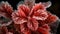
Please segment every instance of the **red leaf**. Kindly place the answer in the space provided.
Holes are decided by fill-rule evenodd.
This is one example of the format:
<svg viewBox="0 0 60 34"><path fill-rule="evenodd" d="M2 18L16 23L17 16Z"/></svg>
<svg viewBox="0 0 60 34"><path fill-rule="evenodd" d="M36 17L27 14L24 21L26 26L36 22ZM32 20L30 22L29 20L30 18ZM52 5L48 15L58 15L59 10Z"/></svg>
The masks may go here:
<svg viewBox="0 0 60 34"><path fill-rule="evenodd" d="M41 10L45 10L45 8L43 4L39 3L40 4L36 4L33 8L32 7L33 11L36 11L40 9Z"/></svg>
<svg viewBox="0 0 60 34"><path fill-rule="evenodd" d="M18 13L20 17L26 17L26 15L21 8L20 10L19 8Z"/></svg>
<svg viewBox="0 0 60 34"><path fill-rule="evenodd" d="M45 12L46 9L43 4L39 3L40 4L36 4L35 7L34 5L29 15L31 15L31 16L35 13L39 13L36 11L42 10ZM39 11L41 12L43 11Z"/></svg>
<svg viewBox="0 0 60 34"><path fill-rule="evenodd" d="M27 6L23 5L19 5L18 8L19 11L21 9L28 17L30 10L31 9Z"/></svg>
<svg viewBox="0 0 60 34"><path fill-rule="evenodd" d="M49 28L48 24L45 24L41 27L45 28L50 31L50 26Z"/></svg>
<svg viewBox="0 0 60 34"><path fill-rule="evenodd" d="M49 30L49 27L47 27L47 25L40 27L37 30L39 33L42 33L42 34L50 34L50 30ZM47 29L48 28L48 29Z"/></svg>
<svg viewBox="0 0 60 34"><path fill-rule="evenodd" d="M16 13L18 12L14 12L13 14L12 12L12 19L13 19L15 24L21 24L27 22L27 20L25 18L21 17ZM22 16L23 16L23 15L22 14Z"/></svg>
<svg viewBox="0 0 60 34"><path fill-rule="evenodd" d="M55 15L53 15L50 13L48 13L48 18L44 21L48 21L45 23L52 23L56 22L59 18Z"/></svg>
<svg viewBox="0 0 60 34"><path fill-rule="evenodd" d="M32 30L37 30L38 26L38 21L37 21L33 18L29 19L29 20L27 24L28 28Z"/></svg>
<svg viewBox="0 0 60 34"><path fill-rule="evenodd" d="M7 2L1 2L0 7L0 12L2 12L6 14L5 16L9 17L10 19L11 17L11 13L12 15L13 10L12 6Z"/></svg>
<svg viewBox="0 0 60 34"><path fill-rule="evenodd" d="M31 34L30 30L27 28L26 28L24 24L21 24L20 27L22 33L25 34Z"/></svg>
<svg viewBox="0 0 60 34"><path fill-rule="evenodd" d="M34 18L38 20L43 20L47 19L48 15L46 11L44 10L39 10L35 12L34 11L33 18Z"/></svg>

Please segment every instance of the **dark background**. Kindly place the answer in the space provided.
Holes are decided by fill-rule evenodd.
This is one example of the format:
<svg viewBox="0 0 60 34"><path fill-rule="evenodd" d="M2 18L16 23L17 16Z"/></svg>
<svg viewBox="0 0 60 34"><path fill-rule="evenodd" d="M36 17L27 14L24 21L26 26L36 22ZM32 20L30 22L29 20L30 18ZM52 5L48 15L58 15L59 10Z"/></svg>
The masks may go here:
<svg viewBox="0 0 60 34"><path fill-rule="evenodd" d="M60 18L60 1L58 0L36 0L36 3L40 2L44 2L51 1L52 2L52 6L46 9L48 10L52 13L56 15ZM19 2L24 0L0 0L0 2L3 1L7 1L11 4L14 9L16 9L16 7L18 3ZM60 32L59 28L60 29L59 27L60 27L60 24L58 28L57 31L58 31L57 34L60 34L59 32Z"/></svg>

